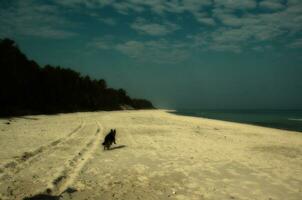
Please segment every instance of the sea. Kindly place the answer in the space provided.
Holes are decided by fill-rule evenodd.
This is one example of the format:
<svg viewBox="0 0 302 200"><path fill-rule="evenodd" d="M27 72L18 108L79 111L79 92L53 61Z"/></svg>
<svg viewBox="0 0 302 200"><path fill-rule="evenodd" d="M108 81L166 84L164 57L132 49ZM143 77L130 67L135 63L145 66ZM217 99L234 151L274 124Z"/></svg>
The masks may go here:
<svg viewBox="0 0 302 200"><path fill-rule="evenodd" d="M222 120L227 121L236 122L255 125L280 129L287 130L297 131L302 133L302 110L218 110L196 109L179 109L173 112L176 114L190 116L201 117L205 118Z"/></svg>

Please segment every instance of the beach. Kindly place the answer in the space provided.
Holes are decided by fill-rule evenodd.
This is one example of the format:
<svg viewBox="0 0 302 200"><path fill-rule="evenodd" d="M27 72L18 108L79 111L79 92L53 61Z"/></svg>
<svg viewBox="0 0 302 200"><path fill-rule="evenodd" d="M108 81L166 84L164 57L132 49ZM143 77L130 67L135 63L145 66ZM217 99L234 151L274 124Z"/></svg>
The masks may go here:
<svg viewBox="0 0 302 200"><path fill-rule="evenodd" d="M302 200L302 133L224 121L194 117L176 115L166 110L141 110L136 111L88 112L66 114L26 116L0 120L0 200L7 200L32 198L40 194L50 199L99 200L171 199L188 200L254 199L265 200ZM116 129L116 144L112 145L111 150L104 151L102 144L104 137L111 129Z"/></svg>

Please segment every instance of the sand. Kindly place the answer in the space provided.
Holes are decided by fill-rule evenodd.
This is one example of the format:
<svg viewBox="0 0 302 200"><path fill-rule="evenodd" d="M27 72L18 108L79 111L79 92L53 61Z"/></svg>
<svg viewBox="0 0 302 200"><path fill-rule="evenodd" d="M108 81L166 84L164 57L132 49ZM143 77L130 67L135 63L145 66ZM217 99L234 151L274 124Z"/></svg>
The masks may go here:
<svg viewBox="0 0 302 200"><path fill-rule="evenodd" d="M0 200L29 199L67 199L80 200L85 199L98 200L175 199L183 200L218 199L297 200L302 199L302 133L274 129L208 119L181 116L175 115L163 110L150 110L148 111L130 111L100 112L29 116L20 118L0 119ZM117 130L117 143L108 151L104 151L101 144L104 137L112 127Z"/></svg>

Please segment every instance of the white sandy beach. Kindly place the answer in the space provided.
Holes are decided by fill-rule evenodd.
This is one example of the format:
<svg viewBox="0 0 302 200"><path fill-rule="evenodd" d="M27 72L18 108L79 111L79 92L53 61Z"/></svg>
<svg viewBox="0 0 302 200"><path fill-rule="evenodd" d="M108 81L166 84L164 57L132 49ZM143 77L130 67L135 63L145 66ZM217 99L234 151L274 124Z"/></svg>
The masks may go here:
<svg viewBox="0 0 302 200"><path fill-rule="evenodd" d="M40 115L0 120L0 200L7 200L21 199L39 194L61 195L60 199L89 200L134 200L139 199L143 200L176 199L191 200L210 199L221 200L226 199L255 200L302 200L302 133L274 129L208 119L180 116L172 114L162 110L150 110L148 111L125 111L80 113L53 115ZM117 130L117 144L113 145L111 151L104 151L101 144L104 137L112 127Z"/></svg>

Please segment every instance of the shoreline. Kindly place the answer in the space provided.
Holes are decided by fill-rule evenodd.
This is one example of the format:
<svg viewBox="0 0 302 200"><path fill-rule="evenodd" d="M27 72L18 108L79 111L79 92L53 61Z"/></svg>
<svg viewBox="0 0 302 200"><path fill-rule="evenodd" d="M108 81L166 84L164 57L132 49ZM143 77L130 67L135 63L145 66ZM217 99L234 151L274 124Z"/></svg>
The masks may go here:
<svg viewBox="0 0 302 200"><path fill-rule="evenodd" d="M274 122L276 123L270 122L252 122L240 120L222 118L218 116L216 117L202 116L198 114L185 113L180 111L174 110L170 112L170 113L181 116L188 116L200 118L216 120L227 122L231 122L241 124L252 125L267 128L271 128L281 130L297 132L302 133L302 124L296 125L298 124L292 125L294 124L289 125L288 123L301 123L302 121L302 119L296 119L294 120L289 118L288 120L287 118L287 124L285 124L286 120L283 121L283 123L278 122L280 123Z"/></svg>
<svg viewBox="0 0 302 200"><path fill-rule="evenodd" d="M75 115L99 113L109 113L130 112L139 112L158 111L182 117L190 117L198 119L203 119L216 121L221 122L232 123L240 125L245 125L272 129L291 132L300 133L301 135L302 131L301 129L301 131L293 129L289 129L281 127L279 128L274 126L264 125L259 124L261 123L244 122L231 120L214 118L207 117L195 115L193 114L187 114L176 111L178 110L170 109L147 109L133 110L129 109L131 110L123 110L103 111L86 111L72 112L66 113L46 114L28 115L16 116L4 117L0 117L0 122L6 123L14 120L15 119L22 119L37 120L37 118L42 117L53 117L65 115ZM302 119L295 119L291 121L302 121Z"/></svg>

